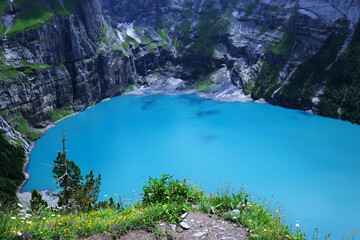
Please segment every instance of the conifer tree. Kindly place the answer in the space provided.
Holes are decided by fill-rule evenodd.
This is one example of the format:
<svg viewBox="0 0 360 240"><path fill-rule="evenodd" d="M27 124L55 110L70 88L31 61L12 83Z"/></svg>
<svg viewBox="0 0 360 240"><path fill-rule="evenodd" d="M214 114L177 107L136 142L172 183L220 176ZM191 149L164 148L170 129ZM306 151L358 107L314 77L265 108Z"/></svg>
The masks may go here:
<svg viewBox="0 0 360 240"><path fill-rule="evenodd" d="M62 190L58 193L59 199L59 206L66 206L71 208L75 208L79 210L87 210L91 208L96 202L100 191L101 179L101 175L94 179L94 175L92 170L85 178L86 182L84 183L82 182L83 178L80 168L71 160L67 159L66 155L65 140L65 130L63 136L63 151L58 153L57 157L54 161L53 175L57 183Z"/></svg>

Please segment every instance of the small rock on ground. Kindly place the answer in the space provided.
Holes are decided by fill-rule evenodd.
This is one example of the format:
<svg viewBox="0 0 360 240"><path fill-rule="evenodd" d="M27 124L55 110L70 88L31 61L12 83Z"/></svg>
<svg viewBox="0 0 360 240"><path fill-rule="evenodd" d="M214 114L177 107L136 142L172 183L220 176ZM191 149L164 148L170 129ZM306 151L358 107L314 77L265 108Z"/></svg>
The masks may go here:
<svg viewBox="0 0 360 240"><path fill-rule="evenodd" d="M237 225L231 222L219 220L216 216L210 217L206 214L198 212L189 212L186 218L186 223L190 228L181 232L172 231L170 227L168 228L171 234L177 237L182 240L198 240L202 239L211 240L227 239L228 240L246 240L248 236L248 232L246 228L240 225ZM180 228L178 225L176 229Z"/></svg>

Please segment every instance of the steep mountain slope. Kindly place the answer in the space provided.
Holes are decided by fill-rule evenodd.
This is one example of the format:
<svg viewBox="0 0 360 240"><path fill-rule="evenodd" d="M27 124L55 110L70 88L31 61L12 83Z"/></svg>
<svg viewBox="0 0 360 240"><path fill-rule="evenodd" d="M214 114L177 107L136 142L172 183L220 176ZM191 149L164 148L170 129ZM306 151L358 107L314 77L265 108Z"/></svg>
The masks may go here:
<svg viewBox="0 0 360 240"><path fill-rule="evenodd" d="M189 85L197 86L204 91L238 91L256 100L262 98L271 103L287 107L313 111L322 115L345 119L359 124L358 75L347 76L339 83L340 75L352 72L358 68L358 61L342 71L349 61L358 60L357 39L352 37L359 35L355 31L360 15L360 5L358 1L322 0L317 1L297 0L278 0L274 1L260 0L131 0L18 0L12 1L0 0L1 41L0 92L0 113L10 124L18 129L30 140L39 137L36 128L46 126L49 122L74 111L79 111L105 98L117 95L138 86L152 84L154 73L170 77L182 78ZM339 97L337 91L343 91Z"/></svg>

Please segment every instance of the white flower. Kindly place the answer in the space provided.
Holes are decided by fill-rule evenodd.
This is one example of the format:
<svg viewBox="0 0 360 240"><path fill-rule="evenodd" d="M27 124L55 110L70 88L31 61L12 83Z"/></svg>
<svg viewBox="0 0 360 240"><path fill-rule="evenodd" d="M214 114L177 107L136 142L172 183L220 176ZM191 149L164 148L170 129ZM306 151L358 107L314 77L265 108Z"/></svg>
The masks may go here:
<svg viewBox="0 0 360 240"><path fill-rule="evenodd" d="M27 221L27 224L32 224L32 221Z"/></svg>
<svg viewBox="0 0 360 240"><path fill-rule="evenodd" d="M55 217L55 214L50 215L53 217Z"/></svg>
<svg viewBox="0 0 360 240"><path fill-rule="evenodd" d="M27 218L31 217L31 214L25 214L26 219Z"/></svg>
<svg viewBox="0 0 360 240"><path fill-rule="evenodd" d="M268 231L266 230L268 229L264 229L264 232Z"/></svg>
<svg viewBox="0 0 360 240"><path fill-rule="evenodd" d="M299 225L297 222L295 225L298 229Z"/></svg>
<svg viewBox="0 0 360 240"><path fill-rule="evenodd" d="M47 218L45 217L41 218L44 220Z"/></svg>
<svg viewBox="0 0 360 240"><path fill-rule="evenodd" d="M57 217L62 217L59 215L57 215Z"/></svg>
<svg viewBox="0 0 360 240"><path fill-rule="evenodd" d="M11 217L11 219L15 220L17 218L15 217Z"/></svg>
<svg viewBox="0 0 360 240"><path fill-rule="evenodd" d="M23 208L23 205L19 203L16 204L21 208Z"/></svg>
<svg viewBox="0 0 360 240"><path fill-rule="evenodd" d="M59 221L59 225L62 225L61 221L60 223Z"/></svg>
<svg viewBox="0 0 360 240"><path fill-rule="evenodd" d="M17 233L18 236L21 236L22 234L19 230Z"/></svg>
<svg viewBox="0 0 360 240"><path fill-rule="evenodd" d="M26 218L24 217L19 218L23 220Z"/></svg>

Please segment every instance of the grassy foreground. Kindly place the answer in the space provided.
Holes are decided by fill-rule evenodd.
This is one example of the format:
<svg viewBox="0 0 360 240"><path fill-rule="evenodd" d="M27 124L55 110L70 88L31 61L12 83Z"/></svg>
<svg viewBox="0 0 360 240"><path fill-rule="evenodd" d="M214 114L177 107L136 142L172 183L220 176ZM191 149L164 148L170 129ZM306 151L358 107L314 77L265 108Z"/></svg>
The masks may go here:
<svg viewBox="0 0 360 240"><path fill-rule="evenodd" d="M76 239L80 237L106 233L115 236L123 235L129 230L141 229L152 232L158 236L164 234L157 227L158 221L166 221L174 223L180 222L180 214L189 211L200 211L210 215L215 214L221 218L246 226L250 233L249 239L306 239L297 224L294 232L285 223L284 215L280 215L278 210L270 211L266 204L257 203L249 194L242 190L237 193L232 193L228 183L224 183L220 191L215 194L206 194L190 181L179 181L168 175L164 175L159 179L149 178L148 182L143 188L142 201L134 203L128 202L126 197L121 197L116 194L107 201L101 202L87 212L70 211L65 208L43 208L38 211L28 212L19 204L17 210L2 209L0 215L0 239ZM234 214L229 214L233 210L239 210Z"/></svg>

